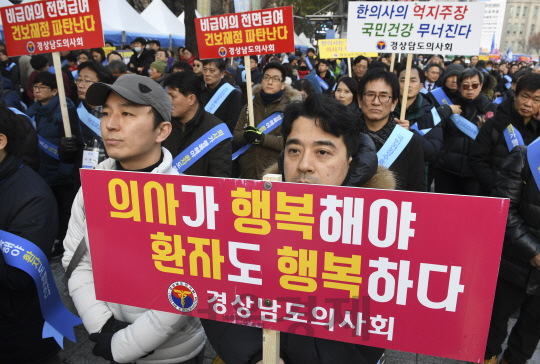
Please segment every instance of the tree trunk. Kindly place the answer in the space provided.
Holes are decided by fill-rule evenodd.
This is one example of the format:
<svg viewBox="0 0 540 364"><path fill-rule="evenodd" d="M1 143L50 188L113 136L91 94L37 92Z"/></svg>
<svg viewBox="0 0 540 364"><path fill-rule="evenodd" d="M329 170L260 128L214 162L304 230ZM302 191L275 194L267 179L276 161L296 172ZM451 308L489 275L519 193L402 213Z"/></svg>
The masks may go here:
<svg viewBox="0 0 540 364"><path fill-rule="evenodd" d="M198 50L195 22L195 18L196 0L185 0L184 8L185 14L185 19L184 17L186 36L185 41L185 45L198 59L199 55Z"/></svg>

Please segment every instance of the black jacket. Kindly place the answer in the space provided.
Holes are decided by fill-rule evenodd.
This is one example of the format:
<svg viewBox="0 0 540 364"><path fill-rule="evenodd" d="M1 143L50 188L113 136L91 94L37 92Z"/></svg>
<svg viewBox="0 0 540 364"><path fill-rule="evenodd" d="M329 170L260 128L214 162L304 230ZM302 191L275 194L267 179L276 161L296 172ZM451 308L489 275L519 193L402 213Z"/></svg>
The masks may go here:
<svg viewBox="0 0 540 364"><path fill-rule="evenodd" d="M499 273L499 277L508 281L526 290L527 294L540 296L540 270L532 267L530 260L540 252L540 191L532 175L527 158L527 146L518 146L513 149L502 165L500 173L496 180L493 195L510 199L510 205Z"/></svg>
<svg viewBox="0 0 540 364"><path fill-rule="evenodd" d="M514 107L514 99L512 98L500 104L494 117L487 120L471 147L470 160L470 165L474 173L480 184L482 194L486 196L490 196L494 183L496 175L504 161L510 152L504 137L503 132L508 125L510 124L522 134L525 145L528 145L540 136L540 130L539 123L533 119L525 126L523 118Z"/></svg>
<svg viewBox="0 0 540 364"><path fill-rule="evenodd" d="M459 130L450 118L452 112L449 106L446 105L437 109L441 117L441 121L443 132L443 145L435 163L435 167L455 175L462 177L473 177L474 175L469 164L469 153L474 140ZM454 99L454 104L461 106L461 116L470 121L477 126L477 116L484 115L490 111L494 112L497 105L492 103L484 94L481 94L473 100L466 100L460 96Z"/></svg>
<svg viewBox="0 0 540 364"><path fill-rule="evenodd" d="M328 69L324 78L322 76L321 79L328 85L328 89L324 90L325 89L322 89L322 93L326 94L330 94L333 90L333 88L335 83L335 79L332 75L330 69ZM320 74L317 70L317 74L320 78Z"/></svg>
<svg viewBox="0 0 540 364"><path fill-rule="evenodd" d="M422 147L424 154L424 158L425 162L434 162L437 156L442 147L443 139L443 132L440 123L436 126L434 124L433 116L431 111L434 106L431 100L422 96L422 94L418 94L417 98L413 104L406 111L405 119L409 121L410 126L417 125L420 130L429 128L433 129L423 136L414 129L410 129L413 133L419 136L422 143ZM401 103L398 103L393 113L394 117L399 118L401 111Z"/></svg>
<svg viewBox="0 0 540 364"><path fill-rule="evenodd" d="M44 322L39 303L36 286L30 275L19 269L7 265L0 252L0 363L34 363L47 358L58 352L59 347L53 338L41 339ZM28 166L23 165L22 159L8 155L0 164L0 229L19 236L35 244L46 254L50 252L57 233L58 225L56 201L50 189L43 179Z"/></svg>
<svg viewBox="0 0 540 364"><path fill-rule="evenodd" d="M173 118L172 123L172 132L162 144L162 146L169 150L174 158L212 128L222 123L217 117L205 111L201 104L199 106L196 115L184 125L180 120ZM190 175L220 177L230 178L232 165L232 143L231 139L225 139L215 146L187 169L183 173Z"/></svg>
<svg viewBox="0 0 540 364"><path fill-rule="evenodd" d="M238 70L238 75L235 82L240 87L242 94L242 106L246 105L247 103L247 96L246 81L244 81L245 77L245 69L243 70ZM259 70L257 66L254 71L251 72L251 82L253 82L253 86L254 86L261 83L262 82L262 78L263 76L260 70ZM242 76L244 73L244 79Z"/></svg>
<svg viewBox="0 0 540 364"><path fill-rule="evenodd" d="M134 52L130 59L128 63L128 70L133 73L141 75L148 76L148 70L150 66L155 60L155 51L151 49L143 49L139 55ZM144 69L140 72L137 69L141 67ZM133 63L133 67L129 66Z"/></svg>
<svg viewBox="0 0 540 364"><path fill-rule="evenodd" d="M213 115L228 125L230 131L232 132L238 121L240 113L243 107L241 101L242 93L238 90L233 90L222 103ZM218 85L218 86L213 89L209 89L208 87L204 87L201 93L200 102L204 108L205 107L217 91L226 82L223 78Z"/></svg>
<svg viewBox="0 0 540 364"><path fill-rule="evenodd" d="M288 364L340 364L344 363L367 364L376 364L384 352L384 349L341 342L282 332L280 336L280 357ZM215 321L211 320L201 319L204 328L210 343L224 362L238 364L255 364L262 359L262 329ZM377 158L374 144L368 136L362 135L358 152L353 157L350 170L341 186L379 188L391 189L395 187L395 182L391 173L383 167L377 165ZM278 166L274 164L268 172L283 174L283 151L278 159Z"/></svg>

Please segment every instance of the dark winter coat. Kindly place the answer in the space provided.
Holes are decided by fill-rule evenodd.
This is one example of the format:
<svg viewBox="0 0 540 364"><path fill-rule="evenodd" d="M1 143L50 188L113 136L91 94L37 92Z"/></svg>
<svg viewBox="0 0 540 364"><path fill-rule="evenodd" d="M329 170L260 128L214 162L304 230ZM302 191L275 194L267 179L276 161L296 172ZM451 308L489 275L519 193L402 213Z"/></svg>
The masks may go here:
<svg viewBox="0 0 540 364"><path fill-rule="evenodd" d="M522 134L525 145L528 145L540 136L540 126L538 122L533 119L525 126L523 118L514 107L514 99L512 98L500 104L494 117L488 119L481 129L476 139L471 147L470 160L470 165L474 173L480 184L482 194L486 196L490 196L495 180L496 174L500 169L505 159L510 152L504 137L503 133L506 127L510 124Z"/></svg>
<svg viewBox="0 0 540 364"><path fill-rule="evenodd" d="M413 104L406 111L405 119L409 121L411 127L416 124L420 130L424 129L431 128L429 132L422 136L419 132L413 129L410 129L413 133L419 136L422 143L422 147L424 154L424 158L425 162L434 162L437 156L442 147L443 139L443 132L440 123L436 126L434 124L433 116L431 111L434 106L430 100L422 96L422 94L418 94L417 98ZM398 103L393 113L395 118L399 118L401 111L401 103Z"/></svg>
<svg viewBox="0 0 540 364"><path fill-rule="evenodd" d="M510 198L510 205L499 273L499 277L512 283L526 290L527 294L540 296L540 271L530 264L530 260L540 252L540 191L532 175L527 158L527 147L519 146L514 148L501 166L501 170L494 187L494 196Z"/></svg>
<svg viewBox="0 0 540 364"><path fill-rule="evenodd" d="M383 349L347 343L282 332L280 336L280 356L288 364L309 364L313 363L324 364L345 363L368 364L376 364L385 350ZM225 363L246 364L254 364L262 359L262 329L209 320L201 319L209 341L220 357ZM395 189L395 181L392 172L381 166L377 166L377 158L374 145L369 137L363 135L358 152L353 158L349 172L342 185L356 187L391 189ZM283 155L281 153L279 167L277 163L272 165L265 173L283 174Z"/></svg>
<svg viewBox="0 0 540 364"><path fill-rule="evenodd" d="M42 106L40 102L35 103L25 112L30 118L35 117L36 127L37 134L55 146L59 146L60 139L65 136L61 111L60 106L59 97L55 96L48 104ZM50 186L70 184L73 182L73 164L65 164L50 156L40 149L40 161L39 174ZM66 99L68 110L70 120L76 120L77 116L75 105L70 99Z"/></svg>
<svg viewBox="0 0 540 364"><path fill-rule="evenodd" d="M474 140L458 129L450 118L452 112L449 106L445 105L445 107L439 108L438 111L441 118L441 123L443 131L443 145L435 163L435 167L455 175L462 177L473 177L474 175L469 164L469 158L470 150ZM490 111L494 112L497 105L492 103L484 94L480 93L478 97L473 100L467 100L460 96L454 99L454 104L461 106L461 116L477 126L478 116L485 115Z"/></svg>
<svg viewBox="0 0 540 364"><path fill-rule="evenodd" d="M324 79L322 76L321 79L328 85L328 89L322 89L322 93L325 94L330 94L333 90L336 81L335 79L332 75L330 71L330 69L328 69L326 73ZM317 74L320 78L320 74L318 71Z"/></svg>
<svg viewBox="0 0 540 364"><path fill-rule="evenodd" d="M53 338L42 339L42 334L44 319L42 315L36 286L30 275L19 269L7 265L0 252L0 363L35 363L40 362L58 352L59 347ZM9 155L0 164L0 229L28 240L38 246L46 255L50 252L57 233L58 225L56 201L50 189L40 176L23 163L20 158Z"/></svg>
<svg viewBox="0 0 540 364"><path fill-rule="evenodd" d="M181 121L175 118L172 119L172 132L162 144L162 146L169 150L174 158L202 136L209 130L223 122L213 115L205 111L200 104L196 115L184 125ZM182 173L189 175L220 177L230 178L232 165L232 143L231 139L224 139Z"/></svg>
<svg viewBox="0 0 540 364"><path fill-rule="evenodd" d="M214 115L228 126L231 134L238 120L243 106L241 102L242 93L238 90L233 90L221 104L214 114ZM218 85L213 89L206 87L204 87L200 97L200 102L204 108L214 95L226 81L223 78Z"/></svg>
<svg viewBox="0 0 540 364"><path fill-rule="evenodd" d="M242 93L242 106L246 105L247 103L247 95L246 82L245 69L238 72L238 75L236 79L236 85L238 85L239 86ZM261 83L263 75L257 66L254 71L251 71L251 81L253 84L253 86Z"/></svg>
<svg viewBox="0 0 540 364"><path fill-rule="evenodd" d="M143 49L139 55L135 51L128 62L128 70L133 73L141 75L148 76L148 70L150 66L155 60L155 51L152 49ZM144 69L140 73L137 69L141 67ZM132 68L131 63L133 66Z"/></svg>
<svg viewBox="0 0 540 364"><path fill-rule="evenodd" d="M238 158L241 177L245 179L261 179L263 175L263 171L271 165L276 163L278 157L284 146L283 139L281 133L282 127L279 126L267 134L263 134L260 145L253 145ZM253 91L255 97L253 101L254 113L254 122L256 126L272 114L276 112L283 112L288 105L295 101L301 101L301 95L298 91L289 86L285 86L283 96L265 106L260 94L262 87L258 84ZM248 143L243 137L245 129L248 125L247 104L242 111L233 133L233 142L237 145L244 145Z"/></svg>

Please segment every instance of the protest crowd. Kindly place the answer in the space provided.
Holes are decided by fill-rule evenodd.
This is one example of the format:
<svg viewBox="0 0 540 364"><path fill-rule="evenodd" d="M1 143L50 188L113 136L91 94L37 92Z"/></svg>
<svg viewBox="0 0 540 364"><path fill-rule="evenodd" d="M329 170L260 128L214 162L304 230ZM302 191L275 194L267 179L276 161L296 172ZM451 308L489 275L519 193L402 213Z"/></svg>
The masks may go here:
<svg viewBox="0 0 540 364"><path fill-rule="evenodd" d="M381 54L377 57L358 56L352 60L350 71L345 59L320 59L315 51L250 56L248 65L243 58L199 59L191 49L179 48L176 53L161 47L160 41L138 38L125 48L134 52L128 60L115 50L107 54L100 48L61 52L62 70L55 70L49 53L12 58L0 43L0 229L28 239L69 271L68 291L94 345L93 354L115 363L202 363L204 345L209 342L218 354L215 363L262 363L262 329L100 301L95 296L90 250L86 246L86 217L79 170L83 168L260 180L267 174L279 174L286 182L507 198L511 200L484 364L498 364L511 315L520 309L519 318L508 338L508 347L499 362L506 364L526 364L540 341L540 192L528 163L527 146L540 137L540 63L482 61L476 56L446 59L441 55L414 55L407 90L404 90L407 59L401 58L390 71L391 54ZM0 363L59 363L59 347L53 338L42 339L43 319L33 281L22 271L7 264L0 253ZM282 363L378 363L385 349L293 334L282 333L280 355ZM222 124L231 137L200 150L190 164L176 158L189 152L201 137ZM397 129L410 140L385 168L377 153L394 141ZM56 73L61 71L72 137L65 137ZM478 134L474 138L455 122L456 115ZM260 129L278 116L283 116L277 128ZM508 136L509 126L520 133L519 143ZM47 143L58 147L56 154L46 148ZM252 95L253 111L248 108L248 95ZM254 126L249 124L249 112L254 117ZM246 78L246 71L251 74L251 85ZM405 91L407 104L401 104Z"/></svg>

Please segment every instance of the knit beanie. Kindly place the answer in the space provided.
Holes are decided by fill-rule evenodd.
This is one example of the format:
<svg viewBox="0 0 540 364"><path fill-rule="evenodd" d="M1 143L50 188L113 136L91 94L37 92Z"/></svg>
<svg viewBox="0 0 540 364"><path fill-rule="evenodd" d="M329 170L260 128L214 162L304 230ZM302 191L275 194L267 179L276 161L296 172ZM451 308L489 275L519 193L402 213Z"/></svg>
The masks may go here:
<svg viewBox="0 0 540 364"><path fill-rule="evenodd" d="M167 65L166 61L162 60L156 60L149 66L156 69L159 73L164 74L165 74L165 72Z"/></svg>

